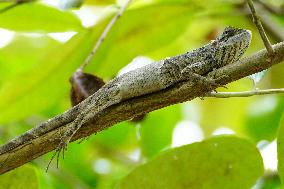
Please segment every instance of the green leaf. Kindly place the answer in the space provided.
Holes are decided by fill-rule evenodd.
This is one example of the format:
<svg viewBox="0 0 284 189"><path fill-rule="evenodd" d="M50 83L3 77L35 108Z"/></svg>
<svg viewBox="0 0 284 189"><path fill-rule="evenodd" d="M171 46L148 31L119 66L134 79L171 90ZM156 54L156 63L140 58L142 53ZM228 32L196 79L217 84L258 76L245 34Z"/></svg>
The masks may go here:
<svg viewBox="0 0 284 189"><path fill-rule="evenodd" d="M27 189L25 188L32 189L38 189L39 187L38 177L36 171L36 170L33 166L29 165L25 165L21 167L6 173L0 176L0 189Z"/></svg>
<svg viewBox="0 0 284 189"><path fill-rule="evenodd" d="M278 164L278 172L281 182L284 183L284 114L282 114L282 116L278 133L277 140L277 148Z"/></svg>
<svg viewBox="0 0 284 189"><path fill-rule="evenodd" d="M64 10L74 8L80 8L82 6L83 2L83 0L60 0L59 3L59 7Z"/></svg>
<svg viewBox="0 0 284 189"><path fill-rule="evenodd" d="M38 62L42 60L46 56L53 51L63 46L63 45L51 38L45 35L37 37L29 37L24 35L16 34L12 42L0 50L0 73L1 77L0 81L0 85L6 82L20 74L24 74L24 73L29 71L32 67L37 66Z"/></svg>
<svg viewBox="0 0 284 189"><path fill-rule="evenodd" d="M162 150L171 145L172 137L172 132L177 123L181 118L181 112L179 104L174 106L172 106L147 114L145 120L142 121L141 124L140 132L141 138L140 142L143 155L147 157L152 157ZM174 111L174 116L173 114Z"/></svg>
<svg viewBox="0 0 284 189"><path fill-rule="evenodd" d="M28 3L19 5L0 14L0 27L9 29L11 30L29 32L55 32L74 31L78 31L83 29L80 20L71 12L63 12L58 9L54 8L48 6L32 2L34 3ZM9 3L1 3L0 10L10 5Z"/></svg>
<svg viewBox="0 0 284 189"><path fill-rule="evenodd" d="M277 173L273 172L269 172L263 176L259 181L258 184L259 182L259 187L257 188L262 189L283 189L283 187L281 187L281 184L279 176L278 177Z"/></svg>
<svg viewBox="0 0 284 189"><path fill-rule="evenodd" d="M201 117L200 124L204 130L205 136L210 136L217 128L224 127L229 128L238 133L243 133L243 121L246 116L245 112L247 107L248 99L244 98L216 99L211 99L209 98L203 101L197 100L196 101L201 108ZM235 91L242 91L244 87L241 87L239 83L237 84L234 83L229 86L230 90Z"/></svg>
<svg viewBox="0 0 284 189"><path fill-rule="evenodd" d="M283 112L284 98L280 97L272 96L268 96L266 97L258 97L257 100L252 103L251 104L248 112L247 113L247 117L245 121L245 127L246 131L253 140L258 141L263 140L267 140L271 141L271 140L275 139L281 118Z"/></svg>
<svg viewBox="0 0 284 189"><path fill-rule="evenodd" d="M263 71L253 74L249 76L248 77L252 80L253 80L255 86L263 79L266 74L268 70L263 70Z"/></svg>
<svg viewBox="0 0 284 189"><path fill-rule="evenodd" d="M85 0L84 4L85 2L85 4L96 5L102 5L115 4L116 2L116 0Z"/></svg>
<svg viewBox="0 0 284 189"><path fill-rule="evenodd" d="M272 20L273 20L277 23L283 26L284 26L284 16L278 15L273 15L273 14L270 16Z"/></svg>
<svg viewBox="0 0 284 189"><path fill-rule="evenodd" d="M95 142L100 143L107 146L111 148L117 148L123 144L125 144L126 140L130 133L136 132L135 131L135 127L134 129L133 125L128 122L121 122L112 127L108 128L108 129L101 132L96 135L93 139Z"/></svg>
<svg viewBox="0 0 284 189"><path fill-rule="evenodd" d="M144 6L126 11L123 16L119 19L110 32L108 36L97 52L97 53L89 67L90 70L95 70L95 72L103 77L112 77L124 66L130 62L135 57L139 55L147 55L174 42L179 36L185 32L187 28L200 12L204 12L209 11L204 7L200 8L200 6L196 3L189 4L186 6L180 3L172 4L157 3L149 6ZM160 54L158 58L173 55L175 54ZM184 39L188 45L190 40ZM227 4L222 6L226 8ZM159 10L159 14L157 14L157 10Z"/></svg>
<svg viewBox="0 0 284 189"><path fill-rule="evenodd" d="M2 99L0 103L0 121L1 123L22 118L36 114L57 104L63 99L69 99L68 95L70 86L68 82L69 78L72 74L84 60L89 53L102 30L105 26L106 22L100 24L92 30L85 30L71 38L68 42L52 51L45 56L40 60L38 65L34 66L26 72L10 80L3 82L4 83L0 91L0 98Z"/></svg>
<svg viewBox="0 0 284 189"><path fill-rule="evenodd" d="M261 156L256 147L246 140L230 136L223 136L209 139L202 142L189 145L170 150L144 165L137 168L122 180L117 189L150 189L183 189L187 188L194 189L241 189L248 189L252 187L263 172L263 165Z"/></svg>

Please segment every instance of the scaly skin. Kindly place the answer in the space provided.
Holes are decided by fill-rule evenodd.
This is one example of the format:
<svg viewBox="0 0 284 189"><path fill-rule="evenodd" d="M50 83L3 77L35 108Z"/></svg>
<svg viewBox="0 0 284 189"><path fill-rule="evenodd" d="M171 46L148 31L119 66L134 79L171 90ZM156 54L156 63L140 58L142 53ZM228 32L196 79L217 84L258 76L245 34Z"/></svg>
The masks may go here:
<svg viewBox="0 0 284 189"><path fill-rule="evenodd" d="M181 81L195 79L203 79L202 75L205 75L212 70L217 69L238 60L250 45L251 36L251 32L247 30L230 27L227 27L222 34L213 41L206 45L190 52L156 62L126 73L112 80L95 93L73 108L56 117L49 120L34 128L9 142L0 148L0 154L15 148L20 145L47 132L72 122L70 128L63 137L56 151L58 153L65 148L74 134L79 130L82 125L92 119L97 114L108 107L128 99L162 90ZM204 81L210 84L212 84L211 81Z"/></svg>

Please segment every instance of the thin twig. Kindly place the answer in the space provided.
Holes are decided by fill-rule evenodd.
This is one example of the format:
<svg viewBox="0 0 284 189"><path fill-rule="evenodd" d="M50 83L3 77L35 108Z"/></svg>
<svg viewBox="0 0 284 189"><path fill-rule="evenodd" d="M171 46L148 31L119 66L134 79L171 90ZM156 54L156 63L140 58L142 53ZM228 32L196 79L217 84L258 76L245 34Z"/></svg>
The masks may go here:
<svg viewBox="0 0 284 189"><path fill-rule="evenodd" d="M259 17L257 14L253 4L252 0L247 0L247 2L251 11L252 17L253 17L253 21L255 24L259 32L265 46L267 50L269 55L273 57L274 51L270 42L265 32Z"/></svg>
<svg viewBox="0 0 284 189"><path fill-rule="evenodd" d="M240 97L247 97L259 95L276 94L284 94L284 88L278 88L280 89L275 89L257 90L250 91L234 92L212 92L208 93L203 97L208 97L223 98Z"/></svg>
<svg viewBox="0 0 284 189"><path fill-rule="evenodd" d="M84 63L79 67L79 70L83 71L84 68L88 65L91 60L102 43L106 37L108 33L115 23L122 15L128 6L131 2L133 0L128 0L120 9L117 13L111 20L104 30L97 42L95 46L89 55L86 59Z"/></svg>

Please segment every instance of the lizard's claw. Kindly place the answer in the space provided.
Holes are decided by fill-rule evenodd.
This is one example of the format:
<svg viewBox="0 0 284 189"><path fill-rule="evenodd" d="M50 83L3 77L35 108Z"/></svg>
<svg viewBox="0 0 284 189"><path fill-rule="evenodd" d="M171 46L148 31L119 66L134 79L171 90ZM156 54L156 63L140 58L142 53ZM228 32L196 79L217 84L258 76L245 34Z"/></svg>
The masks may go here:
<svg viewBox="0 0 284 189"><path fill-rule="evenodd" d="M203 83L206 87L206 88L210 89L215 90L215 88L221 87L226 88L228 87L225 86L217 83L217 80L213 79L209 79L204 77L203 81L202 79L202 85Z"/></svg>
<svg viewBox="0 0 284 189"><path fill-rule="evenodd" d="M194 82L198 82L203 84L208 89L214 90L215 88L222 87L227 88L223 85L218 84L218 82L220 78L216 79L212 79L204 76L193 73L191 73L191 77ZM224 77L226 77L225 75Z"/></svg>
<svg viewBox="0 0 284 189"><path fill-rule="evenodd" d="M56 162L57 165L57 169L59 166L59 162L60 154L62 151L63 160L64 158L64 153L67 149L67 145L68 145L72 137L72 136L73 135L69 136L65 134L60 140L60 142L55 150L55 151L49 162L47 166L46 171L47 172L52 161L56 156L57 162L56 160L57 164Z"/></svg>
<svg viewBox="0 0 284 189"><path fill-rule="evenodd" d="M221 87L226 88L224 89L228 89L225 85L217 84L219 83L215 82L219 80L212 79L208 79L204 77L203 81L202 79L203 84L207 87L205 88L212 89L212 91L216 92L217 94L217 92L216 88ZM204 100L204 97L206 97L206 94L205 94L198 97L202 100Z"/></svg>

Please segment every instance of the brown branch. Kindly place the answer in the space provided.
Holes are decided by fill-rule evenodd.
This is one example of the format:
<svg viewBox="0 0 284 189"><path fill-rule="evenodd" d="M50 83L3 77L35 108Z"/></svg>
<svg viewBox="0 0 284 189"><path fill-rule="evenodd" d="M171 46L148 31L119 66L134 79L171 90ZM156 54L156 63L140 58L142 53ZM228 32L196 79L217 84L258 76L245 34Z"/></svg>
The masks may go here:
<svg viewBox="0 0 284 189"><path fill-rule="evenodd" d="M149 112L174 104L192 100L196 97L204 95L210 91L207 86L200 82L184 81L164 90L154 93L142 96L128 100L112 106L103 111L90 122L84 125L75 135L72 139L73 141L103 130L119 122L127 120L145 113ZM0 174L6 172L22 165L56 148L62 135L68 128L68 124L67 124L48 132L41 136L32 140L29 140L13 149L0 154ZM254 54L235 63L213 71L206 77L219 78L216 82L221 85L224 85L250 75L266 69L284 60L284 42L282 42L273 46L275 53L274 59L272 57L270 62L266 60L270 57L265 49L262 50ZM0 149L0 150L6 145L3 145Z"/></svg>
<svg viewBox="0 0 284 189"><path fill-rule="evenodd" d="M251 11L252 17L253 17L253 21L255 24L259 32L265 46L267 50L271 57L272 55L273 57L274 51L270 42L265 32L261 22L260 18L257 14L253 4L252 0L247 0L247 2Z"/></svg>

